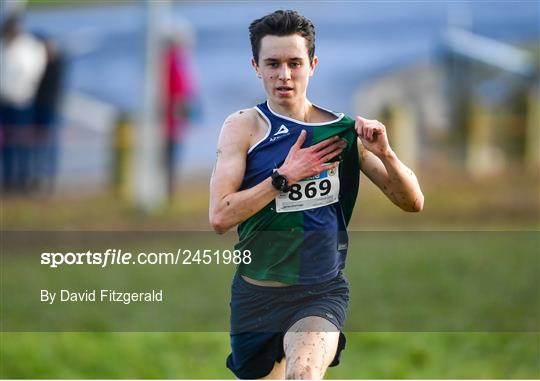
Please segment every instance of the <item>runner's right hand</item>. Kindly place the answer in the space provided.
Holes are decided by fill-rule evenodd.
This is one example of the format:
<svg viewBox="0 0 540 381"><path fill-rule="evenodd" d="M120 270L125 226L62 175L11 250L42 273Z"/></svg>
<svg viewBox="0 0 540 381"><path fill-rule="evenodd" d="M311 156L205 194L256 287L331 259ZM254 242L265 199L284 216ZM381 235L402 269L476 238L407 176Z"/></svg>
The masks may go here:
<svg viewBox="0 0 540 381"><path fill-rule="evenodd" d="M295 143L291 148L282 166L278 170L279 173L287 178L289 186L305 178L317 175L323 171L336 168L339 164L338 162L327 164L330 160L342 153L346 146L346 142L337 136L332 137L322 141L312 146L305 148L301 148L305 141L307 134L305 130L302 130L299 137Z"/></svg>

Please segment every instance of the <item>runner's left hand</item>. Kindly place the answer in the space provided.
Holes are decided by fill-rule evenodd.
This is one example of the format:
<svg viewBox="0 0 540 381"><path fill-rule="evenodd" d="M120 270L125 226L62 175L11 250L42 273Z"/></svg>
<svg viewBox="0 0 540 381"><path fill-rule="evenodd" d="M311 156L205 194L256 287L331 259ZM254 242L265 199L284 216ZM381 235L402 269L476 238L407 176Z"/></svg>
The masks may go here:
<svg viewBox="0 0 540 381"><path fill-rule="evenodd" d="M389 145L385 125L376 120L371 120L356 116L355 128L362 143L367 150L379 157L387 155L391 150Z"/></svg>

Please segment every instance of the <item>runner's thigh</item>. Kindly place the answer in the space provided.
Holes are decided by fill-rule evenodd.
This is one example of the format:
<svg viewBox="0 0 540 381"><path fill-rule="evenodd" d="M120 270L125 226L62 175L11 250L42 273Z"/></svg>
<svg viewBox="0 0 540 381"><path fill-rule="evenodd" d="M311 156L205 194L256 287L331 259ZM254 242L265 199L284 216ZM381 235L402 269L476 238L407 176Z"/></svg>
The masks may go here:
<svg viewBox="0 0 540 381"><path fill-rule="evenodd" d="M326 370L333 360L338 346L340 331L329 321L320 317L312 316L298 320L287 332L284 338L284 348L286 359L286 377L291 378L301 379L304 378L322 378Z"/></svg>

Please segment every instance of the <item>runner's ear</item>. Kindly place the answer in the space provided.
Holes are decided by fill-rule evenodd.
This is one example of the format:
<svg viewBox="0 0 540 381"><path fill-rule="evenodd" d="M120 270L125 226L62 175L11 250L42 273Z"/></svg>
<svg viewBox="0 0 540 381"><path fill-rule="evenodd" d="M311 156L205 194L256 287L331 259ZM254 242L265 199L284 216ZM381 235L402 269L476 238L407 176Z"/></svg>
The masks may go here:
<svg viewBox="0 0 540 381"><path fill-rule="evenodd" d="M259 72L259 68L257 63L256 62L254 58L251 59L251 64L253 68L254 68L256 73L259 78L261 78L261 73Z"/></svg>
<svg viewBox="0 0 540 381"><path fill-rule="evenodd" d="M312 62L310 63L310 67L311 67L309 75L310 77L313 76L315 69L318 63L318 57L316 56L314 56Z"/></svg>

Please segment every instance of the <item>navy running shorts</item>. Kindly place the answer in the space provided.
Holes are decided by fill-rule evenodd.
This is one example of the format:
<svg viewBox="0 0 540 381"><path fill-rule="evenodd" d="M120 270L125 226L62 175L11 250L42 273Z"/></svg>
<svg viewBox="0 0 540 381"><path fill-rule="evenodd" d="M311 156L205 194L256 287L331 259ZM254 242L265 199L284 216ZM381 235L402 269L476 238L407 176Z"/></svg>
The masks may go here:
<svg viewBox="0 0 540 381"><path fill-rule="evenodd" d="M340 332L339 342L335 357L330 366L335 366L339 364L340 355L345 346L345 335L341 332L346 316L349 298L349 283L345 276L340 272L336 278L322 283L310 285L294 285L286 287L269 287L254 285L245 281L238 273L234 276L231 293L231 343L232 353L227 357L226 366L240 379L252 379L261 378L269 374L273 368L275 362L280 362L285 356L283 345L284 336L291 326L301 319L310 316L319 316L331 322Z"/></svg>

